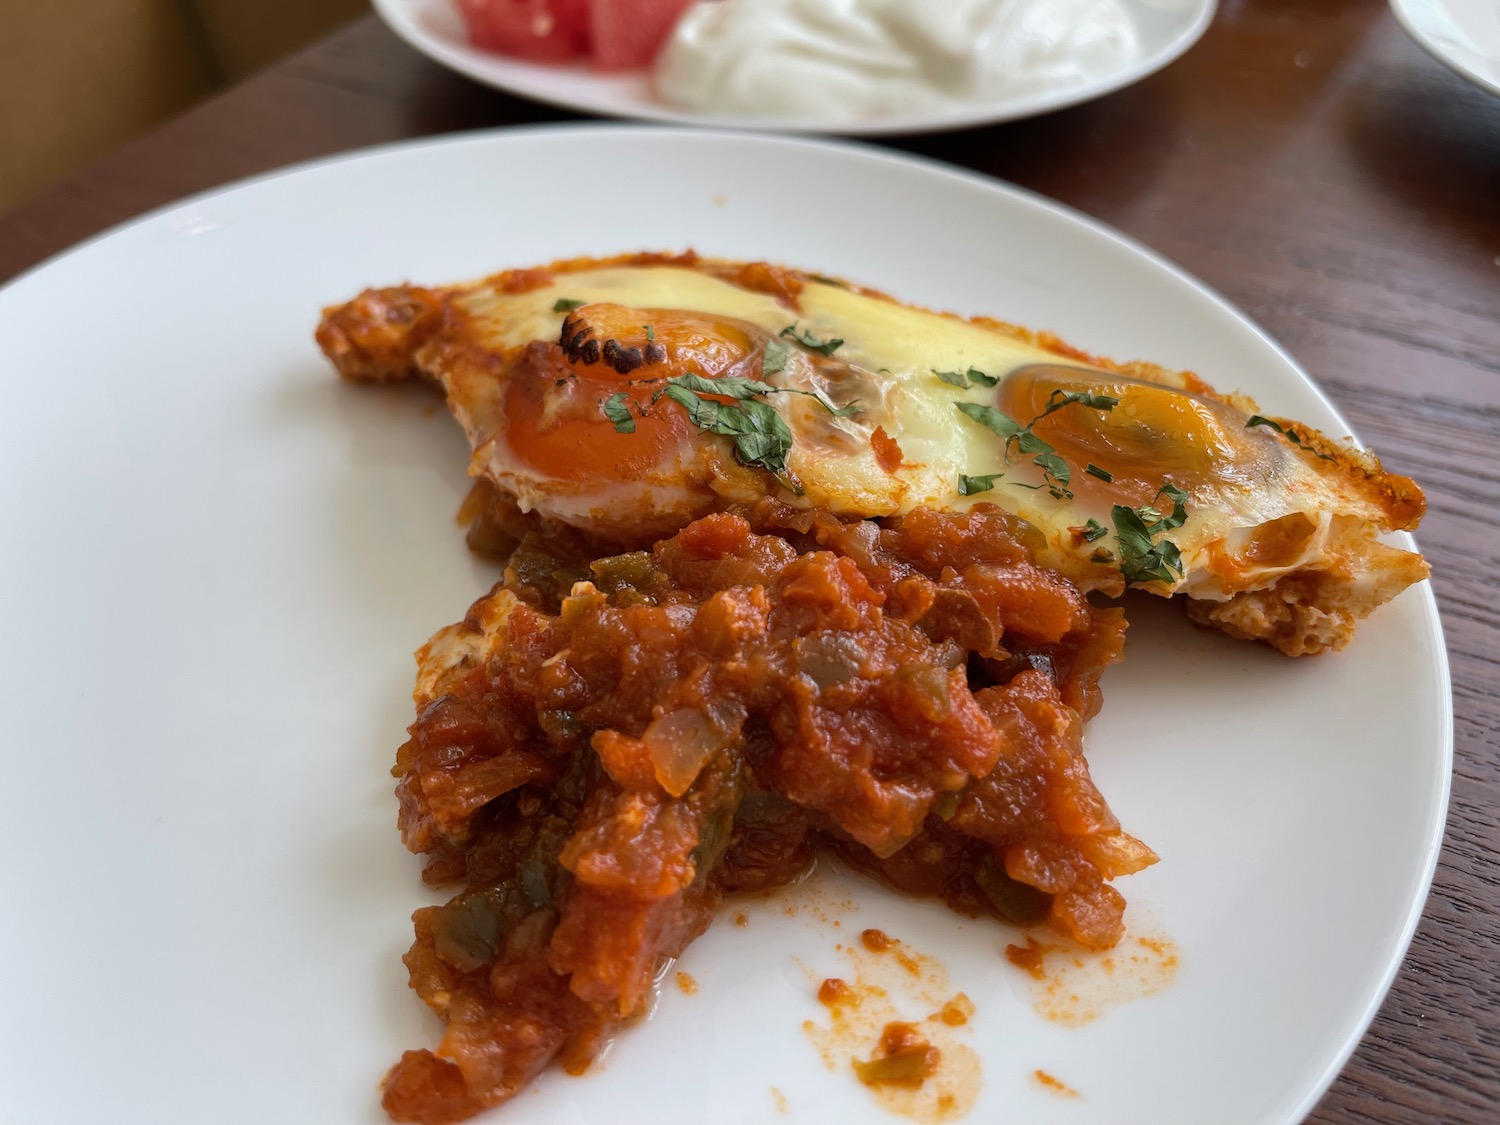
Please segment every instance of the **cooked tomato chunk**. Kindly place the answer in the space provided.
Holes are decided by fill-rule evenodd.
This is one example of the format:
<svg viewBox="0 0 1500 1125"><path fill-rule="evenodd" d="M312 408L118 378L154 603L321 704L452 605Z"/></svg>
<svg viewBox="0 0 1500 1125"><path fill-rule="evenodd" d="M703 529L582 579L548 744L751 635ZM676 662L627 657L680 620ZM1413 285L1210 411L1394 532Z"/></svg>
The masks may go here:
<svg viewBox="0 0 1500 1125"><path fill-rule="evenodd" d="M1033 563L1015 522L996 509L961 515L918 512L882 525L801 512L769 502L707 516L649 550L596 559L568 534L523 536L498 587L419 652L418 716L397 756L403 840L431 857L425 877L465 884L450 904L416 913L417 939L406 959L414 989L448 1025L436 1052L409 1052L387 1077L385 1107L396 1120L441 1124L507 1100L555 1058L574 1072L586 1066L620 1024L644 1011L656 972L707 927L724 893L773 887L798 876L821 847L911 893L939 897L961 912L1028 924L1045 918L1086 945L1105 948L1120 939L1124 902L1107 881L1155 860L1147 848L1124 833L1091 780L1081 752L1082 711L1096 706L1099 671L1122 650L1123 620Z"/></svg>

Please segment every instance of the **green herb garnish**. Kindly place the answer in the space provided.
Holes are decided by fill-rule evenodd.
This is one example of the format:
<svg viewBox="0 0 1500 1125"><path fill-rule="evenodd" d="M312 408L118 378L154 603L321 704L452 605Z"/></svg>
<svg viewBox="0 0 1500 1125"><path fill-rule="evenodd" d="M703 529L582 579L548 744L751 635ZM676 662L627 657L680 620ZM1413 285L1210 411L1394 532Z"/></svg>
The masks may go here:
<svg viewBox="0 0 1500 1125"><path fill-rule="evenodd" d="M792 393L810 396L832 414L845 417L859 410L857 402L838 408L821 391L779 387L740 375L711 379L691 374L666 379L650 400L653 406L664 396L687 410L690 420L703 431L732 438L737 460L748 466L761 466L776 475L789 490L801 494L801 486L787 469L786 458L793 444L793 433L778 413L763 399L772 393ZM603 413L620 433L633 433L637 429L629 406L630 396L619 391L602 404Z"/></svg>
<svg viewBox="0 0 1500 1125"><path fill-rule="evenodd" d="M744 385L753 381L737 378L708 381L693 375L670 379L660 393L684 407L693 423L706 432L732 437L736 459L748 466L758 465L777 475L792 490L800 493L800 489L787 474L786 457L793 444L792 433L778 413L768 404L755 397L767 393ZM728 404L703 395L729 396L736 400ZM719 386L733 383L741 386Z"/></svg>
<svg viewBox="0 0 1500 1125"><path fill-rule="evenodd" d="M1085 468L1085 472L1108 483L1113 481L1113 475L1108 471L1092 463L1088 463Z"/></svg>
<svg viewBox="0 0 1500 1125"><path fill-rule="evenodd" d="M1034 433L1032 427L1042 418L1064 407L1075 404L1107 412L1118 404L1118 399L1109 396L1055 389L1051 392L1045 409L1023 427L998 409L971 402L954 403L958 410L1004 439L1006 462L1013 460L1012 444L1020 454L1032 456L1033 462L1043 473L1044 485L1055 499L1070 500L1074 495L1068 487L1071 480L1071 468L1049 443ZM971 368L967 374L968 379L979 373Z"/></svg>
<svg viewBox="0 0 1500 1125"><path fill-rule="evenodd" d="M1150 505L1134 508L1115 504L1111 513L1120 550L1120 569L1128 585L1154 582L1172 583L1184 573L1180 553L1173 541L1164 537L1166 532L1182 526L1187 520L1187 492L1165 481L1155 498L1167 497L1174 507L1168 515Z"/></svg>
<svg viewBox="0 0 1500 1125"><path fill-rule="evenodd" d="M584 299L561 298L556 301L552 307L553 313L563 313L572 311L587 303Z"/></svg>
<svg viewBox="0 0 1500 1125"><path fill-rule="evenodd" d="M1085 542L1094 542L1106 535L1108 530L1095 519L1090 518L1080 531Z"/></svg>
<svg viewBox="0 0 1500 1125"><path fill-rule="evenodd" d="M819 340L807 330L798 331L795 324L782 328L779 336L793 340L810 350L818 352L826 357L831 357L836 350L843 345L844 341L840 338L832 338L828 340Z"/></svg>
<svg viewBox="0 0 1500 1125"><path fill-rule="evenodd" d="M1293 445L1312 454L1320 459L1332 461L1334 458L1306 444L1301 433L1295 429L1286 427L1271 419L1258 415L1253 415L1247 420L1245 428L1253 428L1263 426L1271 429L1287 438Z"/></svg>
<svg viewBox="0 0 1500 1125"><path fill-rule="evenodd" d="M636 432L636 426L627 404L631 397L622 391L609 397L603 404L603 412L608 420L612 422L616 431L620 433L632 433Z"/></svg>
<svg viewBox="0 0 1500 1125"><path fill-rule="evenodd" d="M769 376L781 372L784 368L790 355L790 347L777 340L768 340L764 346L762 370L764 375Z"/></svg>
<svg viewBox="0 0 1500 1125"><path fill-rule="evenodd" d="M958 480L958 493L965 496L989 491L993 489L995 481L1003 477L1004 471L990 474L974 476L960 474Z"/></svg>
<svg viewBox="0 0 1500 1125"><path fill-rule="evenodd" d="M1024 429L1011 418L995 408L967 401L961 401L954 404L959 411L1003 438L1009 443Z"/></svg>
<svg viewBox="0 0 1500 1125"><path fill-rule="evenodd" d="M933 374L942 381L962 389L967 389L973 384L989 387L997 385L999 379L971 366L966 372L933 370Z"/></svg>

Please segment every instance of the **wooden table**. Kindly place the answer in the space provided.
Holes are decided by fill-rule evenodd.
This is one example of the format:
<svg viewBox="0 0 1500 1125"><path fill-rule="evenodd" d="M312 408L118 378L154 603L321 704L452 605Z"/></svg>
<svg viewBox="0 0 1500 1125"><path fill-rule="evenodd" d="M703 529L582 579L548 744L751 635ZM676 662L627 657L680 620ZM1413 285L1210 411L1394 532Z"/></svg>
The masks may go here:
<svg viewBox="0 0 1500 1125"><path fill-rule="evenodd" d="M1393 991L1360 1048L1312 1117L1312 1122L1492 1122L1500 1119L1500 676L1500 225L1500 99L1468 85L1425 55L1400 31L1383 0L1223 0L1215 25L1184 59L1136 86L1084 106L1013 125L898 141L894 146L973 168L1050 195L1129 233L1228 295L1294 353L1391 469L1422 481L1432 504L1420 537L1431 562L1452 661L1457 754L1448 834L1427 911ZM569 116L479 87L424 60L367 17L65 182L0 221L0 281L120 220L188 193L303 159L401 138Z"/></svg>

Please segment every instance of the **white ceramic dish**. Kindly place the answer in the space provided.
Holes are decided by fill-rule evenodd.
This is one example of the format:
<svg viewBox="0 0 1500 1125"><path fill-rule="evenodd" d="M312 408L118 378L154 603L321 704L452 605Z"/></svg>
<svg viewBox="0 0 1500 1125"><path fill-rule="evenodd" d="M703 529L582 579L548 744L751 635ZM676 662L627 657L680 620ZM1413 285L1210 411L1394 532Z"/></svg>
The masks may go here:
<svg viewBox="0 0 1500 1125"><path fill-rule="evenodd" d="M1390 5L1396 17L1408 33L1431 55L1457 73L1490 92L1500 95L1500 5L1493 0L1390 0Z"/></svg>
<svg viewBox="0 0 1500 1125"><path fill-rule="evenodd" d="M0 436L0 702L7 717L0 881L0 1119L35 1124L379 1122L377 1080L404 1048L434 1044L439 1028L405 986L410 910L431 900L396 836L388 765L410 717L411 650L490 585L493 570L467 553L455 523L468 451L457 429L427 394L341 385L310 339L319 309L370 284L450 280L555 257L653 247L782 260L858 279L919 303L1047 326L1086 349L1191 368L1282 413L1343 433L1341 421L1293 362L1240 314L1163 260L1062 207L976 177L863 148L742 134L595 126L501 133L391 147L303 167L188 200L87 243L0 290L0 335L7 343ZM1088 733L1095 775L1124 823L1162 854L1159 866L1122 882L1133 930L1173 941L1181 968L1173 984L1073 1030L1036 1015L1029 979L1000 956L1017 935L831 872L834 898L849 897L842 929L768 905L710 931L683 959L699 993L665 992L657 1012L584 1079L549 1072L493 1121L726 1125L775 1119L774 1086L792 1123L883 1119L848 1072L828 1073L799 1027L820 1014L810 980L840 971L836 942L874 925L939 958L979 1009L966 1034L983 1059L984 1087L970 1121L1145 1123L1293 1122L1307 1111L1352 1050L1393 977L1418 917L1440 842L1452 753L1447 667L1433 598L1423 586L1378 612L1345 653L1300 661L1194 629L1155 602L1137 615L1126 661L1106 676L1106 707ZM614 175L555 177L585 154ZM1033 1079L1040 1068L1083 1094L1063 1100Z"/></svg>
<svg viewBox="0 0 1500 1125"><path fill-rule="evenodd" d="M527 98L583 113L724 128L865 135L899 134L956 129L1028 117L1087 101L1135 83L1174 61L1197 41L1211 21L1218 0L1123 0L1139 35L1141 52L1134 64L1073 88L1032 91L991 104L857 122L808 118L715 116L674 110L654 96L647 73L599 74L582 65L562 66L538 65L472 48L453 0L373 0L376 12L400 37L434 60L477 81Z"/></svg>

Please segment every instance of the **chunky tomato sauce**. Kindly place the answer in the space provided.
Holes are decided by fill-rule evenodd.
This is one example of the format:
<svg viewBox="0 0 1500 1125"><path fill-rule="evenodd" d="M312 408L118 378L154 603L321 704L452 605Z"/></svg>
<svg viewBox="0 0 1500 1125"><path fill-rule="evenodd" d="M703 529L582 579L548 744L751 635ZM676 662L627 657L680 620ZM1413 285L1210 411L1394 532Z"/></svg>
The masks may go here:
<svg viewBox="0 0 1500 1125"><path fill-rule="evenodd" d="M1098 676L1122 651L1124 623L1119 611L1097 609L1061 578L1034 565L1019 525L997 509L958 514L921 511L888 522L846 521L769 503L703 518L651 549L596 560L566 536L525 538L510 556L503 583L472 609L460 635L496 633L485 657L444 673L443 691L424 706L397 756L400 825L406 845L429 856L426 879L464 887L449 904L416 913L416 941L406 958L413 988L448 1024L437 1051L409 1051L387 1077L383 1104L397 1121L450 1122L506 1100L555 1059L574 1072L586 1066L620 1024L643 1011L656 971L706 928L725 893L778 886L803 872L819 849L833 849L858 868L913 894L939 897L958 911L1026 923L1044 919L1090 947L1109 947L1121 938L1123 901L1107 881L1155 860L1147 848L1123 833L1091 779L1081 752L1082 721L1099 708ZM927 1055L897 1043L891 1057Z"/></svg>

